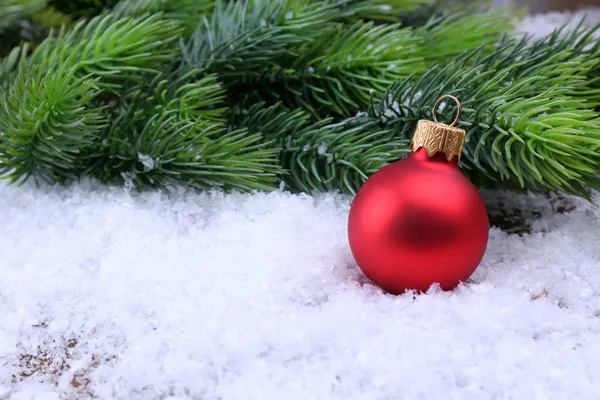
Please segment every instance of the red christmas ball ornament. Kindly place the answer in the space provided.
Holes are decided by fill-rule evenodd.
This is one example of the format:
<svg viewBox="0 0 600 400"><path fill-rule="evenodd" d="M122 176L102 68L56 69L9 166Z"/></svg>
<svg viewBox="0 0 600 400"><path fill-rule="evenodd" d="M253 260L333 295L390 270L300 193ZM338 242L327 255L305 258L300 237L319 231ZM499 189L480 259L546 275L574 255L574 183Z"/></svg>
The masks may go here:
<svg viewBox="0 0 600 400"><path fill-rule="evenodd" d="M458 164L465 138L465 131L455 127L460 114L460 104L454 96L446 95L437 100L433 110L434 121L420 120L411 143L412 153L406 158L386 166L371 176L358 191L351 205L348 222L348 234L351 251L360 268L373 283L390 293L399 294L409 290L426 291L437 282L443 290L450 290L470 277L482 260L487 244L489 232L488 215L483 201L478 191L459 169ZM451 98L458 104L458 114L451 126L437 122L435 111L441 100L447 97Z"/></svg>

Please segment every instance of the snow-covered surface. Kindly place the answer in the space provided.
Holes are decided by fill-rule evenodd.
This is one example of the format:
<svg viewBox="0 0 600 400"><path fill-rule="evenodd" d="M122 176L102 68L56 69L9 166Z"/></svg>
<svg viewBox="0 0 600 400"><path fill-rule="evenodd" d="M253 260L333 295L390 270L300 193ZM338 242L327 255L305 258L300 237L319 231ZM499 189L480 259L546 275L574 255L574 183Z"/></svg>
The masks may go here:
<svg viewBox="0 0 600 400"><path fill-rule="evenodd" d="M533 233L520 236L491 228L488 251L472 282L449 294L437 291L416 297L386 295L364 281L351 258L346 239L347 198L326 195L316 198L278 193L249 195L197 194L192 193L131 195L125 191L82 185L68 189L0 188L0 216L0 399L50 399L92 393L103 399L531 399L600 399L598 360L600 356L600 214L598 206L579 199L554 200L497 193L487 193L490 209L517 210L530 224ZM545 289L549 294L537 300L530 299Z"/></svg>
<svg viewBox="0 0 600 400"><path fill-rule="evenodd" d="M600 21L600 8L587 8L574 11L556 12L550 12L543 14L539 14L529 15L524 18L518 23L517 28L520 31L528 34L533 38L540 38L549 34L557 27L566 26L566 29L573 28L583 21L583 26L592 26L596 24Z"/></svg>
<svg viewBox="0 0 600 400"><path fill-rule="evenodd" d="M600 399L600 215L598 193L594 204L575 198L546 198L486 193L491 214L496 210L521 216L531 232L517 235L492 227L487 255L470 282L451 293L436 291L420 296L389 296L365 282L350 255L345 231L349 199L328 194L315 198L278 193L247 195L187 192L135 194L85 183L66 189L0 187L0 399L74 399L94 396L101 399L409 399Z"/></svg>

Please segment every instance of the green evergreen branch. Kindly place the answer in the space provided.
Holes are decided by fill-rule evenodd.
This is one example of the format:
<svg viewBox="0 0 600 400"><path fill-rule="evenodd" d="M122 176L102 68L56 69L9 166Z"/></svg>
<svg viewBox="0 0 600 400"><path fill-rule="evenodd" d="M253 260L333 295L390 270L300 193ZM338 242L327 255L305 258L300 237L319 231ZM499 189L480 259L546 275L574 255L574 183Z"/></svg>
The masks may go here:
<svg viewBox="0 0 600 400"><path fill-rule="evenodd" d="M186 63L213 73L229 86L230 92L240 97L252 92L271 101L282 101L290 107L302 106L316 114L320 111L344 115L367 106L373 92L382 91L395 79L407 75L415 69L423 69L417 41L408 30L400 30L397 25L376 25L360 22L350 26L331 22L333 6L299 1L277 2L260 2L254 7L248 8L247 3L217 4L212 21L201 25L183 51Z"/></svg>
<svg viewBox="0 0 600 400"><path fill-rule="evenodd" d="M259 0L245 1L137 0L52 0L56 6L89 5L85 14L102 13L99 17L73 25L53 8L9 14L0 4L0 26L10 27L7 51L30 34L34 42L13 50L0 63L0 177L20 183L32 176L53 182L64 182L88 174L106 182L124 182L138 188L177 185L247 190L273 188L282 178L289 188L306 192L336 190L353 194L373 172L405 155L414 128L419 118L431 119L431 105L444 93L456 94L464 105L461 125L469 132L461 163L470 178L483 184L499 184L541 191L556 189L587 196L585 184L600 189L600 116L592 108L600 106L600 44L594 37L598 26L557 33L534 43L502 36L512 27L504 13L454 13L440 15L406 29L395 22L434 0ZM36 47L39 35L54 25L54 14L68 25ZM452 120L453 106L441 103L439 120ZM28 4L34 0L10 0L11 4ZM37 20L24 30L23 19ZM358 112L369 108L368 117Z"/></svg>
<svg viewBox="0 0 600 400"><path fill-rule="evenodd" d="M193 187L203 189L214 187L243 190L263 189L268 190L272 189L277 181L280 170L277 161L277 151L262 143L261 134L249 134L244 129L225 133L220 125L216 125L200 128L198 122L191 120L180 120L174 115L155 115L148 120L143 116L135 115L135 110L129 109L127 113L114 119L104 134L103 146L98 148L96 153L90 156L90 166L86 172L105 182L124 182L137 188L181 186Z"/></svg>
<svg viewBox="0 0 600 400"><path fill-rule="evenodd" d="M498 59L510 59L515 49L514 43L508 42L491 55L482 57L482 51L467 55L444 67L435 66L422 76L395 85L381 103L373 105L370 116L385 120L402 137L409 138L418 120L422 118L431 119L431 106L442 93L452 93L459 98L463 106L461 125L467 130L467 142L464 149L462 161L472 179L504 181L519 187L537 190L558 190L588 196L584 186L600 187L598 175L594 171L600 169L600 157L597 150L600 145L600 118L581 101L570 96L586 83L585 77L593 63L583 63L581 58L570 58L571 50L557 50L554 59L546 63L533 58L516 63L499 63ZM440 110L441 120L451 120L454 107Z"/></svg>
<svg viewBox="0 0 600 400"><path fill-rule="evenodd" d="M242 2L225 4L218 2L212 19L201 25L183 49L185 64L217 74L228 87L233 103L253 92L257 101L280 102L291 108L303 107L316 115L336 115L346 117L368 107L371 97L382 93L393 81L407 77L411 73L423 73L426 68L425 59L437 59L462 49L447 35L456 34L464 25L477 27L467 38L464 49L469 49L476 44L489 44L499 40L501 31L510 26L505 18L479 17L448 17L426 27L415 33L409 29L402 29L396 24L379 25L361 21L351 24L335 22L342 11L352 14L355 10L377 6L379 1L339 1L319 2L293 1L267 2L258 0L253 8ZM434 36L435 43L425 46L424 37Z"/></svg>
<svg viewBox="0 0 600 400"><path fill-rule="evenodd" d="M416 30L417 34L423 39L424 57L429 62L438 62L443 64L465 52L473 51L483 47L486 52L490 53L506 34L514 29L511 19L511 15L505 15L501 13L472 13L458 12L431 18L424 26Z"/></svg>
<svg viewBox="0 0 600 400"><path fill-rule="evenodd" d="M509 50L503 53L497 52L491 55L485 62L490 65L494 63L498 64L498 68L506 68L511 67L515 77L531 76L536 73L536 69L545 68L547 76L560 79L561 76L576 73L581 77L581 83L570 92L593 107L600 105L600 85L598 81L600 77L600 43L598 39L598 33L600 29L600 22L588 28L583 26L583 18L575 28L567 30L565 26L530 45L527 36ZM576 69L573 69L573 64L583 64ZM504 47L513 45L508 43Z"/></svg>
<svg viewBox="0 0 600 400"><path fill-rule="evenodd" d="M358 19L380 21L386 21L397 22L403 14L416 11L420 7L430 4L435 0L328 0L328 3L335 6L338 11L336 17L338 19Z"/></svg>
<svg viewBox="0 0 600 400"><path fill-rule="evenodd" d="M366 179L371 175L386 165L399 159L408 152L408 141L395 139L392 131L382 128L378 123L364 121L359 118L325 126L314 125L290 140L284 149L282 157L283 167L290 170L287 182L292 189L299 190L309 193L316 191L340 190L345 193L355 194Z"/></svg>
<svg viewBox="0 0 600 400"><path fill-rule="evenodd" d="M321 36L300 47L289 60L283 59L274 71L265 73L262 77L233 86L231 90L237 93L257 92L262 94L264 99L274 102L280 101L290 108L301 107L310 111L315 115L325 115L329 114L347 116L367 108L372 98L384 92L393 81L405 78L413 73L420 74L427 68L424 59L436 59L459 53L475 45L488 47L501 39L502 31L511 26L506 18L476 15L448 17L414 32L409 29L401 29L397 24L379 25L361 22L350 25L334 24L328 30L324 28ZM451 40L463 26L479 26L467 36L462 48Z"/></svg>
<svg viewBox="0 0 600 400"><path fill-rule="evenodd" d="M224 95L223 90L212 75L198 78L198 71L169 75L168 79L158 72L158 67L171 59L176 49L167 47L181 31L175 22L162 19L158 16L116 19L111 14L78 24L71 32L61 31L58 36L47 39L26 62L31 74L37 74L41 84L28 90L44 92L50 78L59 77L65 80L64 87L71 89L87 76L94 77L94 86L117 89L126 81L130 89L118 93L124 96L119 105L122 113L113 116L109 126L100 137L94 129L77 144L67 140L62 141L65 154L78 154L57 165L46 166L46 158L31 158L31 162L21 164L20 176L41 175L51 181L62 181L76 178L81 164L88 164L87 171L105 181L123 180L123 174L135 174L134 186L166 185L176 182L197 187L216 186L249 190L271 188L280 169L276 162L277 151L269 148L259 134L248 135L244 130L226 133L221 105ZM10 109L13 125L5 127L18 133L29 127L24 120L21 127L16 108ZM61 135L66 127L51 119L47 121L46 130ZM22 152L31 152L23 141L18 141L15 134L6 138ZM32 96L29 107L42 109L42 99ZM13 55L5 64L8 71L15 62ZM97 93L82 98L91 105ZM78 112L85 116L84 106L72 111L74 117ZM147 73L152 73L156 77L146 86ZM62 103L55 104L57 112L65 111ZM158 167L147 170L149 160ZM10 86L17 87L19 82L16 77ZM63 73L59 74L54 70L58 65ZM135 89L133 81L137 83L137 99ZM6 163L4 173L11 167Z"/></svg>
<svg viewBox="0 0 600 400"><path fill-rule="evenodd" d="M144 78L144 73L157 73L160 65L172 60L177 50L172 44L181 32L181 28L176 21L163 19L158 15L146 17L115 19L109 15L95 18L88 22L79 22L69 33L63 30L56 36L50 36L37 48L30 58L30 64L42 69L57 65L72 66L80 76L89 74L101 78L98 82L99 87L108 88L114 91L121 86L123 82L141 82Z"/></svg>
<svg viewBox="0 0 600 400"><path fill-rule="evenodd" d="M186 73L178 72L173 73L170 79L165 79L160 75L151 83L150 89L145 92L152 94L146 99L153 105L152 113L169 115L174 114L181 120L194 120L202 127L218 124L224 126L224 115L227 109L223 105L223 101L226 95L224 89L217 80L215 75L201 76L200 71L192 70Z"/></svg>
<svg viewBox="0 0 600 400"><path fill-rule="evenodd" d="M359 22L352 25L334 25L318 39L298 49L296 56L261 82L268 87L260 88L276 100L281 100L288 108L302 107L316 115L334 114L343 116L353 114L362 109L367 108L374 94L383 93L394 80L407 76L416 71L423 71L425 67L420 54L421 49L419 41L410 30L402 30L397 24L385 25Z"/></svg>
<svg viewBox="0 0 600 400"><path fill-rule="evenodd" d="M20 63L24 63L27 55L29 47L26 45L22 48L17 47L12 50L8 56L0 60L0 94L4 90L6 90L12 77L14 72L17 68Z"/></svg>
<svg viewBox="0 0 600 400"><path fill-rule="evenodd" d="M16 49L2 64L2 75L8 82L6 91L3 95L2 138L2 153L0 174L11 181L24 180L31 176L40 177L46 180L62 182L68 179L73 179L80 173L84 160L80 157L95 145L100 128L108 123L101 110L95 107L93 102L102 87L115 88L122 82L142 81L141 74L145 72L156 72L158 63L168 61L173 52L165 46L176 38L178 25L172 22L153 17L111 21L109 17L97 17L86 25L81 23L72 30L47 39L25 60L26 49ZM11 72L20 59L21 66L16 74Z"/></svg>
<svg viewBox="0 0 600 400"><path fill-rule="evenodd" d="M0 154L0 176L12 182L23 182L32 176L51 182L74 179L82 168L80 156L81 152L91 146L102 128L107 122L100 109L90 107L91 100L99 94L96 82L86 77L76 78L72 69L61 67L49 70L47 74L33 73L22 64L13 83L6 92L0 94Z"/></svg>
<svg viewBox="0 0 600 400"><path fill-rule="evenodd" d="M227 109L222 103L226 95L224 88L217 80L215 75L206 75L201 71L193 70L176 70L169 73L160 73L147 83L138 85L123 93L121 97L121 107L132 108L143 111L149 118L154 115L176 116L180 120L193 120L202 128L214 125L225 126L225 119L224 115Z"/></svg>
<svg viewBox="0 0 600 400"><path fill-rule="evenodd" d="M333 7L327 7L320 3L313 4L305 0L287 0L276 2L265 0L258 0L254 3L244 2L229 2L217 1L211 19L204 18L190 40L183 48L183 57L187 64L212 73L219 73L219 77L226 82L243 79L251 79L260 75L261 71L271 69L278 66L277 62L280 58L291 54L293 48L310 41L320 33L330 17L329 13L333 11Z"/></svg>
<svg viewBox="0 0 600 400"><path fill-rule="evenodd" d="M168 75L160 74L146 85L141 85L122 96L120 103L112 112L111 125L103 133L102 146L98 146L90 155L88 173L105 182L125 182L139 189L150 187L179 185L205 189L211 187L243 190L272 189L276 183L281 170L277 162L277 152L258 132L249 134L244 128L227 132L222 104L225 92L214 76L198 77L199 71L192 70L187 72L175 71Z"/></svg>
<svg viewBox="0 0 600 400"><path fill-rule="evenodd" d="M284 181L289 190L309 192L339 190L345 193L355 193L369 176L387 164L397 160L408 152L409 141L395 138L393 132L383 128L381 123L368 120L364 117L356 117L334 124L330 118L317 122L311 122L310 115L303 110L287 110L279 105L267 106L259 103L254 105L244 113L237 123L241 126L246 126L252 132L261 132L266 139L271 140L281 148L280 162L285 171Z"/></svg>
<svg viewBox="0 0 600 400"><path fill-rule="evenodd" d="M161 13L165 18L183 22L186 27L187 33L192 33L202 17L209 13L212 9L214 4L214 0L121 0L114 8L111 13L115 18L131 17Z"/></svg>
<svg viewBox="0 0 600 400"><path fill-rule="evenodd" d="M44 8L46 5L46 0L3 0L0 4L0 32L5 29L33 15Z"/></svg>

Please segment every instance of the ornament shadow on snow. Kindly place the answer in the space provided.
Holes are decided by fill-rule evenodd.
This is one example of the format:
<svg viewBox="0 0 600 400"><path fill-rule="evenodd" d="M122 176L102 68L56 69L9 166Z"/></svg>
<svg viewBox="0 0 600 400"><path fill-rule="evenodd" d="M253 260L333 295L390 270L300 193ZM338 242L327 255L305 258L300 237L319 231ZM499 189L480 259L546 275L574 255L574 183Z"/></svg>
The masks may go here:
<svg viewBox="0 0 600 400"><path fill-rule="evenodd" d="M444 290L450 290L469 278L481 262L488 242L489 222L485 205L480 194L473 184L463 175L458 165L465 139L466 132L456 126L460 117L460 102L455 96L445 95L438 99L433 108L433 121L419 120L411 143L412 153L406 158L388 165L375 173L362 185L352 203L348 219L348 238L352 253L359 267L373 283L389 293L400 294L408 290L426 291L434 284L438 284ZM457 116L450 126L437 121L436 110L445 98L453 99L457 105Z"/></svg>

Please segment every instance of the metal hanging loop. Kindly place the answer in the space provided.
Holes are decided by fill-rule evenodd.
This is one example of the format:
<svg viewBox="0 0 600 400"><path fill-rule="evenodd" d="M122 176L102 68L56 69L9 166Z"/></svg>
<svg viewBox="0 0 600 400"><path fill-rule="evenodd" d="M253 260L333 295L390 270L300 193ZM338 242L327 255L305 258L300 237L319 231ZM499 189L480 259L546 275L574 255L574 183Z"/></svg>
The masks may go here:
<svg viewBox="0 0 600 400"><path fill-rule="evenodd" d="M458 123L460 117L461 111L461 105L459 101L455 96L449 95L442 95L436 102L434 106L432 111L433 119L437 124L438 122L436 112L436 110L439 105L443 99L448 98L452 99L457 105L457 113L456 117L450 126L453 127Z"/></svg>

